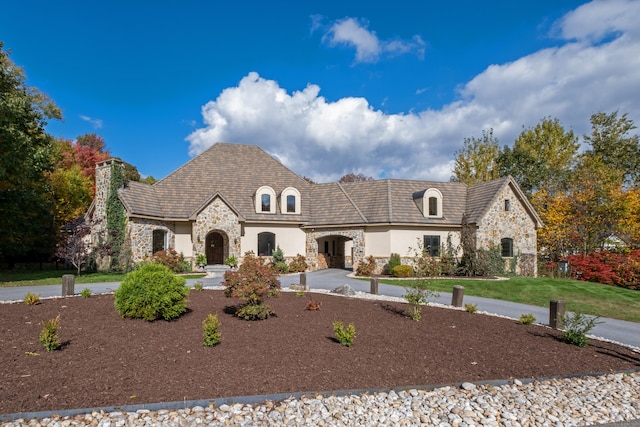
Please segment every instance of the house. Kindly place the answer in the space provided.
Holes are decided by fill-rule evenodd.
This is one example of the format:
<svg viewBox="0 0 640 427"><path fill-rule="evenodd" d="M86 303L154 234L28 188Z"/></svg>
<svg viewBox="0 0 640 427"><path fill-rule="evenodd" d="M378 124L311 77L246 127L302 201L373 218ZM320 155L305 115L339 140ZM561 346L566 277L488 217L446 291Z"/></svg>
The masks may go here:
<svg viewBox="0 0 640 427"><path fill-rule="evenodd" d="M536 274L536 230L542 222L513 179L508 177L473 186L460 183L391 179L360 182L313 184L297 175L257 146L217 143L154 185L130 181L118 190L118 196L126 210L126 242L135 263L162 249L173 248L190 260L203 253L209 264L223 264L228 256L240 258L247 250L267 257L278 246L289 259L299 254L305 255L310 269L356 266L366 257L374 256L380 271L393 252L409 258L411 249L421 245L434 256L438 256L441 247L448 241L454 248L459 246L462 217L466 212L468 222L476 227L477 246L502 245L503 257L517 261L517 272L529 275ZM103 224L113 167L123 167L118 159L109 159L96 165L96 197L89 213L95 223ZM98 226L94 234L103 233Z"/></svg>

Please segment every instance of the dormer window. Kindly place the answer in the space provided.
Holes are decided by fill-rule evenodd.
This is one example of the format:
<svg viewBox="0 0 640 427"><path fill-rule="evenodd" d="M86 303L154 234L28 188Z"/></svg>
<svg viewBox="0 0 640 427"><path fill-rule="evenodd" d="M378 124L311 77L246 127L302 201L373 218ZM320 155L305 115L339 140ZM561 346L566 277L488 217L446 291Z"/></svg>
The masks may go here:
<svg viewBox="0 0 640 427"><path fill-rule="evenodd" d="M440 191L434 188L430 188L425 191L423 198L423 213L425 217L430 218L442 218L443 214L442 195Z"/></svg>
<svg viewBox="0 0 640 427"><path fill-rule="evenodd" d="M275 204L276 197L276 193L271 187L267 186L262 186L256 191L255 204L256 213L276 213L276 202Z"/></svg>
<svg viewBox="0 0 640 427"><path fill-rule="evenodd" d="M291 187L287 187L282 191L281 196L281 212L285 214L301 214L301 199L299 191L295 188Z"/></svg>

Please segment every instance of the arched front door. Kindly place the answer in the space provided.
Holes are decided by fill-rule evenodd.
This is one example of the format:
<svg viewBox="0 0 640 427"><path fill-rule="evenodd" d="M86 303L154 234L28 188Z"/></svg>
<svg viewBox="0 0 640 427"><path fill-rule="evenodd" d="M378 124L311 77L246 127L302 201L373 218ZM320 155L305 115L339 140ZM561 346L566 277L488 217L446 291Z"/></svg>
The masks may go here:
<svg viewBox="0 0 640 427"><path fill-rule="evenodd" d="M206 243L206 249L207 265L220 265L224 264L224 239L221 233L216 232L212 232L207 235L205 245Z"/></svg>

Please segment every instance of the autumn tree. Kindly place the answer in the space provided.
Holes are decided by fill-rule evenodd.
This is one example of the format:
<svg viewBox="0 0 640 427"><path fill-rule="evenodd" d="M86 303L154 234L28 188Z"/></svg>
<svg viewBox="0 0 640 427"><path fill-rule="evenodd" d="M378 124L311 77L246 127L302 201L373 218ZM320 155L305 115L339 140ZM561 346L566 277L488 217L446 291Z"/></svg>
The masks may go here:
<svg viewBox="0 0 640 427"><path fill-rule="evenodd" d="M46 173L52 170L52 150L53 138L45 132L45 127L49 119L61 119L61 113L52 101L36 89L26 85L26 78L23 70L14 64L9 57L10 52L4 50L4 44L0 41L0 236L0 256L11 263L20 257L41 255L50 252L55 242L55 232L53 224L52 206Z"/></svg>
<svg viewBox="0 0 640 427"><path fill-rule="evenodd" d="M341 183L360 182L369 181L373 181L374 179L373 177L367 176L361 173L356 174L352 173L348 173L350 174L346 174L340 178L338 182Z"/></svg>
<svg viewBox="0 0 640 427"><path fill-rule="evenodd" d="M451 181L461 182L469 185L473 185L493 180L500 177L497 163L497 159L500 151L498 141L493 134L493 129L482 132L482 138L473 137L464 139L463 148L455 153L455 164Z"/></svg>

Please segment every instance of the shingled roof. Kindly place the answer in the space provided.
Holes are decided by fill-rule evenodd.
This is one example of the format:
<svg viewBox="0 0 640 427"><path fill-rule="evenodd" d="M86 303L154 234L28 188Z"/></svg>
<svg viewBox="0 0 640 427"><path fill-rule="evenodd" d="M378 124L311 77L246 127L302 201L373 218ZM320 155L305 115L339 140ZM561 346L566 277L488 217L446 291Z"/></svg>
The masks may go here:
<svg viewBox="0 0 640 427"><path fill-rule="evenodd" d="M460 224L463 213L467 212L471 223L478 221L486 212L503 186L511 184L539 226L541 221L511 177L504 178L470 187L461 183L389 179L347 183L312 184L297 175L259 147L248 145L217 143L154 185L132 182L118 193L130 215L165 220L191 220L216 197L220 197L243 221L296 223L305 226L349 226L383 224L403 224L451 226ZM255 191L266 184L280 194L286 187L294 187L301 193L301 214L282 214L278 208L275 214L255 213ZM442 218L430 218L423 215L417 201L428 188L437 188L442 194Z"/></svg>

